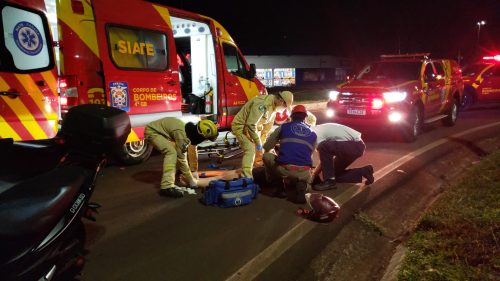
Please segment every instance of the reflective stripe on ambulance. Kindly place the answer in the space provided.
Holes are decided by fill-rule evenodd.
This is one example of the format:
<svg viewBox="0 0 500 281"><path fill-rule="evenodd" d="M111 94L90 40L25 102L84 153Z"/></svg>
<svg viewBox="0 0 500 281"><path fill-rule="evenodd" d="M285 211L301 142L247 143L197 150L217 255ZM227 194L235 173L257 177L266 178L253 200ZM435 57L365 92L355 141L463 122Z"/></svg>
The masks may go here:
<svg viewBox="0 0 500 281"><path fill-rule="evenodd" d="M45 139L52 138L56 135L57 131L58 109L58 101L57 92L54 86L56 79L54 73L49 70L40 74L12 74L2 73L0 80L0 90L7 91L14 89L22 95L18 97L4 96L0 98L0 106L1 110L0 121L0 138L12 138L16 141ZM42 84L52 86L42 91L39 81L43 81Z"/></svg>

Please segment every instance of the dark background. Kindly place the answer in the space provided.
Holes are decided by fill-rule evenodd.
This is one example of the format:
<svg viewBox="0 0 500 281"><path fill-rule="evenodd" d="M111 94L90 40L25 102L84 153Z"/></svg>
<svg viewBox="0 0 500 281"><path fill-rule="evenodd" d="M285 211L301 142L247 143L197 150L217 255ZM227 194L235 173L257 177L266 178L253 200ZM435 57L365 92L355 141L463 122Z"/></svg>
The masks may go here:
<svg viewBox="0 0 500 281"><path fill-rule="evenodd" d="M321 54L347 57L360 64L376 58L382 53L400 53L431 52L433 57L447 57L461 60L462 64L475 60L477 56L500 52L500 0L437 0L391 1L345 0L315 1L237 1L215 0L211 1L179 0L169 1L155 0L166 5L198 13L214 18L226 28L245 55L312 55ZM479 42L477 23L480 19L486 21L486 25L481 27Z"/></svg>

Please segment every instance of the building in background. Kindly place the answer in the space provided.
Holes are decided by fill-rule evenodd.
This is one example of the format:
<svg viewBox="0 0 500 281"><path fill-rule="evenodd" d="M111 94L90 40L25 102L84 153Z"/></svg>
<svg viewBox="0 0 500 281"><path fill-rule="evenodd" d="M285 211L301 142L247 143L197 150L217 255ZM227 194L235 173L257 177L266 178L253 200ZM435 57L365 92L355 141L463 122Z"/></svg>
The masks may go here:
<svg viewBox="0 0 500 281"><path fill-rule="evenodd" d="M331 56L297 55L291 55L289 56L245 56L248 62L256 64L257 72L257 76L262 83L267 87L277 87L298 86L316 83L332 84L347 80L347 76L351 71L351 63L349 59Z"/></svg>

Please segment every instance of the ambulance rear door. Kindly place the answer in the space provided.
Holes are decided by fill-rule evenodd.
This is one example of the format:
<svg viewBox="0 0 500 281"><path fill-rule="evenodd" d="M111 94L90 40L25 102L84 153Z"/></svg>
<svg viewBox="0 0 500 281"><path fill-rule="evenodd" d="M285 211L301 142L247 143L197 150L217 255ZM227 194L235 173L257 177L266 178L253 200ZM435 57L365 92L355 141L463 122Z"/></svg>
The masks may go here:
<svg viewBox="0 0 500 281"><path fill-rule="evenodd" d="M11 138L17 141L35 140L52 138L57 134L59 106L57 92L57 82L52 44L48 23L44 13L44 6L36 6L34 2L23 1L23 6L3 1L0 4L0 19L3 36L0 36L0 138ZM27 3L33 3L32 7L25 7Z"/></svg>
<svg viewBox="0 0 500 281"><path fill-rule="evenodd" d="M143 126L152 121L167 116L180 116L181 98L178 68L169 12L167 8L143 1L130 1L125 4L119 0L109 0L105 1L93 1L99 49L101 54L104 73L106 92L110 105L124 110L129 113L133 127Z"/></svg>

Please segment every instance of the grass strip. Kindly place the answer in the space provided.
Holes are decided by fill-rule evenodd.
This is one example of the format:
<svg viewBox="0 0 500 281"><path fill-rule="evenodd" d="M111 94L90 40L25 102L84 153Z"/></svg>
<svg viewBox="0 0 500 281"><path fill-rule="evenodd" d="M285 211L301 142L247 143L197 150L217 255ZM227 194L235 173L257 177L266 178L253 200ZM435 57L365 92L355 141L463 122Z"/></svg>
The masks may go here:
<svg viewBox="0 0 500 281"><path fill-rule="evenodd" d="M496 151L468 170L463 180L445 191L442 195L424 215L413 234L407 242L408 250L397 280L500 280L500 151Z"/></svg>

